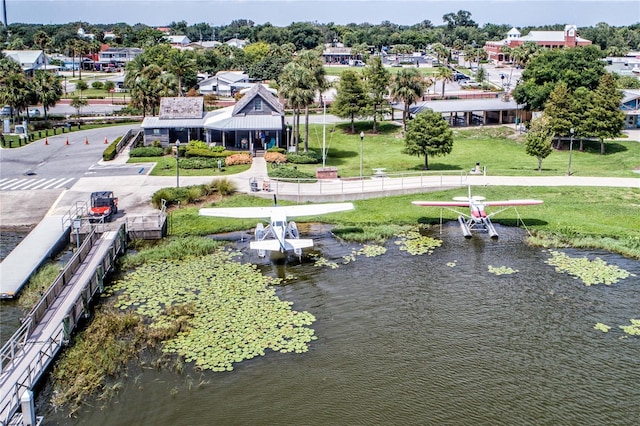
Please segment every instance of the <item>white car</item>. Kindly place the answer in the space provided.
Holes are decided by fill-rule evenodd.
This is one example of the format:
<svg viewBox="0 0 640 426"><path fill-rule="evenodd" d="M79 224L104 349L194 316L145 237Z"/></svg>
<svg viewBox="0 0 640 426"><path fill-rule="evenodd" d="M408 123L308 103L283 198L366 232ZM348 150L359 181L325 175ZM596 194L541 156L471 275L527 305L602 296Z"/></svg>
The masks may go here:
<svg viewBox="0 0 640 426"><path fill-rule="evenodd" d="M466 80L460 82L459 85L464 88L481 88L482 86L482 84L478 82L475 82Z"/></svg>
<svg viewBox="0 0 640 426"><path fill-rule="evenodd" d="M41 114L39 109L37 108L29 108L28 111L28 117L30 118L39 117Z"/></svg>

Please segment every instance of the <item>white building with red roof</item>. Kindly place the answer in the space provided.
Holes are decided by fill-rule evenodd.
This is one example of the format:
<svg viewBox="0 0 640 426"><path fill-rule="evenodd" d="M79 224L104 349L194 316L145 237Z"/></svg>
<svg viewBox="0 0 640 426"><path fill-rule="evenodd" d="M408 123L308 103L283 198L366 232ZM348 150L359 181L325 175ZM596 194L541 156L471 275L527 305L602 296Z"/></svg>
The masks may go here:
<svg viewBox="0 0 640 426"><path fill-rule="evenodd" d="M507 34L506 38L499 41L486 41L484 48L488 55L488 59L500 62L507 60L508 55L500 51L504 45L513 48L523 45L526 42L533 42L541 47L550 49L557 48L567 48L579 46L591 45L592 41L579 37L577 33L577 29L575 25L566 25L563 31L532 31L523 36L516 28L512 28Z"/></svg>

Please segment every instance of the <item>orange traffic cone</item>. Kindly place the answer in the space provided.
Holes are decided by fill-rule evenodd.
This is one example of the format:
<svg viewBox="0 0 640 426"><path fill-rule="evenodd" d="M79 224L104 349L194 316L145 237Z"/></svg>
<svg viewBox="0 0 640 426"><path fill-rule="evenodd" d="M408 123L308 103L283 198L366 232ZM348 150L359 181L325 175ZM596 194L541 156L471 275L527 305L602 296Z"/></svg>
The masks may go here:
<svg viewBox="0 0 640 426"><path fill-rule="evenodd" d="M67 136L65 145L70 145L68 138Z"/></svg>
<svg viewBox="0 0 640 426"><path fill-rule="evenodd" d="M86 137L85 140L85 145L88 145L89 144L88 137Z"/></svg>
<svg viewBox="0 0 640 426"><path fill-rule="evenodd" d="M104 144L108 144L108 140L107 137L105 137L104 142Z"/></svg>
<svg viewBox="0 0 640 426"><path fill-rule="evenodd" d="M48 140L48 138L45 138L45 145L49 145Z"/></svg>

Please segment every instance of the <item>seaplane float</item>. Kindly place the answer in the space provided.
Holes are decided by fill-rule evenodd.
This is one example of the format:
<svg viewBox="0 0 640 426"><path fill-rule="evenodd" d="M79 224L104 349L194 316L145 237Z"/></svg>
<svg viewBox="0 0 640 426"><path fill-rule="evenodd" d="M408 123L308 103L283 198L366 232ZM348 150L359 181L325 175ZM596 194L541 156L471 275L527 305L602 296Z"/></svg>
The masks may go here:
<svg viewBox="0 0 640 426"><path fill-rule="evenodd" d="M469 194L465 197L454 197L452 201L413 201L412 204L420 206L435 207L445 208L458 214L458 220L462 233L465 238L472 238L472 231L486 232L491 238L498 239L498 234L490 218L499 213L513 207L542 204L543 200L531 199L521 199L497 201L486 201L485 197L479 196L472 196L469 187ZM486 207L505 207L489 214L485 210ZM469 208L469 213L460 212L454 207L465 207Z"/></svg>
<svg viewBox="0 0 640 426"><path fill-rule="evenodd" d="M288 221L287 217L314 216L337 212L353 210L353 203L334 203L282 206L276 205L268 207L205 208L199 209L199 215L206 216L249 219L254 218L258 219L269 218L269 223L266 227L261 223L257 223L254 233L254 241L250 241L250 249L257 250L259 257L264 257L267 251L287 252L292 251L298 256L302 256L302 248L313 247L313 239L301 239L298 227L294 221Z"/></svg>

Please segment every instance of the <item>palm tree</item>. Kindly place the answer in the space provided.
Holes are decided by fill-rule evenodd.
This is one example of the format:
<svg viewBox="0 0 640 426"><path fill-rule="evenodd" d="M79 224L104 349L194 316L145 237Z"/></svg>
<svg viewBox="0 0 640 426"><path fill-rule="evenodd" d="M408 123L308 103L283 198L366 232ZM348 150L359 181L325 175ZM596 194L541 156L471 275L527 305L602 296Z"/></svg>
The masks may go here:
<svg viewBox="0 0 640 426"><path fill-rule="evenodd" d="M44 118L47 119L47 116L49 107L53 106L61 99L63 91L61 83L61 77L52 74L42 70L36 70L32 83L37 97L38 102L42 103L44 111Z"/></svg>
<svg viewBox="0 0 640 426"><path fill-rule="evenodd" d="M295 143L296 152L298 152L299 138L299 123L301 110L313 102L316 89L314 76L311 70L295 62L291 62L285 66L281 75L279 83L282 96L286 99L288 105L292 108L294 113L293 128L293 136ZM308 146L305 140L305 149Z"/></svg>
<svg viewBox="0 0 640 426"><path fill-rule="evenodd" d="M13 110L15 110L19 113L28 106L32 91L30 83L22 72L17 73L12 73L4 77L0 86L0 102L8 105L12 107L11 112L11 120L14 120Z"/></svg>
<svg viewBox="0 0 640 426"><path fill-rule="evenodd" d="M436 53L437 58L440 63L444 59L445 64L448 60L448 54L449 52L447 48L441 43L436 43L432 46L432 50Z"/></svg>
<svg viewBox="0 0 640 426"><path fill-rule="evenodd" d="M325 78L326 74L320 54L316 51L311 50L307 50L300 53L296 59L297 62L302 66L310 70L313 76L312 82L311 80L314 91L319 93L320 104L323 104L322 92L328 87L328 82ZM308 150L309 128L309 106L313 100L305 106L305 127L304 150L306 153Z"/></svg>
<svg viewBox="0 0 640 426"><path fill-rule="evenodd" d="M51 41L50 37L43 31L41 30L36 32L33 36L34 43L40 48L43 54L44 58L44 69L46 70L47 61L46 60L46 54L45 50Z"/></svg>
<svg viewBox="0 0 640 426"><path fill-rule="evenodd" d="M178 96L183 96L182 85L182 79L185 74L196 71L196 62L191 52L182 50L172 49L169 54L169 59L167 65L167 70L177 76L178 84Z"/></svg>
<svg viewBox="0 0 640 426"><path fill-rule="evenodd" d="M424 90L422 77L416 68L402 68L395 76L391 84L391 96L397 101L402 101L404 104L402 122L403 120L403 130L406 130L406 121L409 114L409 106L422 96Z"/></svg>
<svg viewBox="0 0 640 426"><path fill-rule="evenodd" d="M148 110L154 114L160 98L162 70L158 65L150 64L139 70L135 67L131 67L127 66L127 76L125 79L127 87L130 89L131 97L131 101L134 106L142 109L144 117ZM139 63L133 65L138 65L145 62L142 59ZM135 60L130 63L134 64Z"/></svg>
<svg viewBox="0 0 640 426"><path fill-rule="evenodd" d="M439 67L436 75L436 79L438 80L442 80L442 98L444 98L445 92L445 87L447 82L452 82L453 80L453 71L448 67Z"/></svg>
<svg viewBox="0 0 640 426"><path fill-rule="evenodd" d="M82 80L82 72L84 55L89 52L90 52L90 45L86 42L83 40L77 39L75 44L76 48L76 52L78 53L79 59L79 79Z"/></svg>

